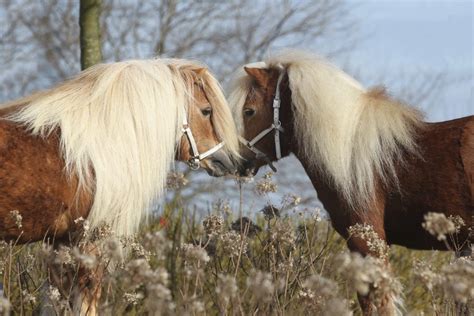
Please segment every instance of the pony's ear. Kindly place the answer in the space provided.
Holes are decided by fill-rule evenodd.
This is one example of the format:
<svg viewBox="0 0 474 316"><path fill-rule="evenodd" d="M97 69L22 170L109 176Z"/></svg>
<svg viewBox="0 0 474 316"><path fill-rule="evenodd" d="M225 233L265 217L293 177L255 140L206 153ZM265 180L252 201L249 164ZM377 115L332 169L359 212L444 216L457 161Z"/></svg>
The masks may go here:
<svg viewBox="0 0 474 316"><path fill-rule="evenodd" d="M268 83L269 79L269 74L267 69L257 68L244 67L245 72L254 79L257 84L262 87L266 87Z"/></svg>
<svg viewBox="0 0 474 316"><path fill-rule="evenodd" d="M201 67L197 68L193 69L193 70L198 76L202 76L207 70L208 69L204 67Z"/></svg>

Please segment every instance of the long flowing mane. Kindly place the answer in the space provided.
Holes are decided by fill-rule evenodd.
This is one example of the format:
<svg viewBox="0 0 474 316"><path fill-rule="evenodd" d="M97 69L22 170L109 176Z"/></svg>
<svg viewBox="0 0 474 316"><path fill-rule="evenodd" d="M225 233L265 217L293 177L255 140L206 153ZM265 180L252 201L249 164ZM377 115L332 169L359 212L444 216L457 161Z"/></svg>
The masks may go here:
<svg viewBox="0 0 474 316"><path fill-rule="evenodd" d="M108 64L99 64L84 71L77 76L54 88L5 104L2 108L17 107L8 118L14 121L26 125L32 134L46 136L56 130L60 130L62 153L66 167L66 174L76 175L79 181L79 189L89 191L94 197L88 219L92 228L104 223L109 225L117 235L128 235L136 232L142 219L146 216L151 205L162 193L165 187L167 173L173 164L176 145L181 136L182 123L186 108L192 106L194 82L200 83L213 107L213 123L217 136L225 142L225 148L231 156L238 157L238 143L231 113L218 82L208 71L194 71L204 66L193 61L174 59L153 59L149 60L133 60Z"/></svg>
<svg viewBox="0 0 474 316"><path fill-rule="evenodd" d="M262 62L248 65L250 67L269 68L282 66L287 71L291 90L295 132L301 149L311 167L320 171L328 180L332 182L352 208L366 208L375 196L375 186L377 182L397 184L396 165L402 162L402 153L406 151L416 153L417 149L415 138L415 130L423 124L420 112L388 97L382 89L365 90L357 81L322 58L299 51L288 51L269 58ZM247 95L252 87L250 77L242 71L237 74L234 88L229 100L238 128L242 129L241 111Z"/></svg>

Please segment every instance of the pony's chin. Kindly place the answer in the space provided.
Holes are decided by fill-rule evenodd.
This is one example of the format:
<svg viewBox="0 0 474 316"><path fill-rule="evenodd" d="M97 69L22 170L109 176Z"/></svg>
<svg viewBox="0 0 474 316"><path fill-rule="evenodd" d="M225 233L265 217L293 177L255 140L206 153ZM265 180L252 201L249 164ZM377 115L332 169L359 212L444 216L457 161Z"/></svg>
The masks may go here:
<svg viewBox="0 0 474 316"><path fill-rule="evenodd" d="M227 160L220 160L215 157L215 159L211 159L213 160L207 162L204 166L204 168L208 174L209 175L213 177L220 177L232 174L235 174L237 171L236 167L229 161L231 160L225 161Z"/></svg>
<svg viewBox="0 0 474 316"><path fill-rule="evenodd" d="M238 175L241 177L251 177L255 176L258 172L260 168L260 166L256 166L253 162L248 162L246 163L245 163L240 167L238 171Z"/></svg>
<svg viewBox="0 0 474 316"><path fill-rule="evenodd" d="M208 175L214 177L220 177L225 176L229 174L230 174L228 170L224 171L219 169L209 169L207 168L205 169Z"/></svg>

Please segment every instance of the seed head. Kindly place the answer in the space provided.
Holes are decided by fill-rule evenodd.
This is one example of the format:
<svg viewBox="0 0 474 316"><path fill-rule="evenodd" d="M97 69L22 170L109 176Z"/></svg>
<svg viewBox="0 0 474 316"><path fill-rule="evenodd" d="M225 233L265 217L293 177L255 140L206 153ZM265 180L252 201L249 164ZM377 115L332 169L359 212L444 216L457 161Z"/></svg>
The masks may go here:
<svg viewBox="0 0 474 316"><path fill-rule="evenodd" d="M238 290L238 288L236 280L233 276L229 275L227 275L219 274L218 277L216 289L216 293L220 299L221 299L227 304L232 298L236 297Z"/></svg>
<svg viewBox="0 0 474 316"><path fill-rule="evenodd" d="M183 173L175 172L172 172L168 173L166 185L168 189L176 190L181 188L188 184L188 180Z"/></svg>
<svg viewBox="0 0 474 316"><path fill-rule="evenodd" d="M252 271L247 279L247 286L249 291L256 302L261 302L259 301L267 302L271 301L275 288L272 278L270 273L265 272L257 270Z"/></svg>
<svg viewBox="0 0 474 316"><path fill-rule="evenodd" d="M373 252L378 258L383 259L387 259L388 255L389 248L385 241L380 238L378 234L371 225L367 224L360 224L358 223L354 225L349 227L348 231L351 237L352 236L358 237L366 241L369 250Z"/></svg>
<svg viewBox="0 0 474 316"><path fill-rule="evenodd" d="M264 195L271 192L276 192L277 190L277 186L272 180L273 173L271 172L266 173L263 178L257 182L255 189L257 194L262 195Z"/></svg>
<svg viewBox="0 0 474 316"><path fill-rule="evenodd" d="M22 227L22 217L18 210L14 210L10 212L10 215L18 229L21 229Z"/></svg>
<svg viewBox="0 0 474 316"><path fill-rule="evenodd" d="M430 212L424 216L425 221L422 225L431 235L436 236L438 240L446 240L446 235L448 235L456 232L456 226L453 221L447 218L445 214L441 213L436 213Z"/></svg>
<svg viewBox="0 0 474 316"><path fill-rule="evenodd" d="M221 233L224 224L224 220L222 216L216 215L208 215L203 221L203 223L204 229L207 235L211 237L215 236Z"/></svg>

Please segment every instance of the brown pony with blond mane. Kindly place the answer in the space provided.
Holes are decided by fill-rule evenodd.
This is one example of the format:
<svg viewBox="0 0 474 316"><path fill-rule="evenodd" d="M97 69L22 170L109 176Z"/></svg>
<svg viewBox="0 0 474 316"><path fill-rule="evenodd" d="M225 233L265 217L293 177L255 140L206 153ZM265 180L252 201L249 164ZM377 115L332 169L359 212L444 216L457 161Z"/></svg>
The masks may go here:
<svg viewBox="0 0 474 316"><path fill-rule="evenodd" d="M389 97L383 89L366 90L360 84L343 72L322 59L306 53L293 51L281 54L262 62L247 65L239 73L230 100L236 122L246 147L241 154L246 160L242 173L256 172L260 166L293 153L302 163L330 217L335 230L348 240L348 248L364 255L373 254L363 239L349 236L348 227L357 224L370 224L381 239L389 244L396 244L415 249L447 249L446 244L429 234L422 226L426 213L433 212L462 217L466 225L452 238L458 242L449 247L470 255L473 236L468 229L473 227L474 204L474 116L438 123L426 123L419 112ZM368 297L358 297L364 314L369 316L375 308ZM395 306L388 296L378 312L382 314L394 314Z"/></svg>
<svg viewBox="0 0 474 316"><path fill-rule="evenodd" d="M218 82L203 65L191 61L175 59L155 59L151 60L134 60L93 66L72 79L53 88L0 106L0 239L24 243L50 238L56 241L67 241L77 228L75 222L79 218L89 219L91 229L107 224L117 237L137 233L140 222L145 218L151 206L162 194L165 187L167 174L176 159L189 162L194 169L202 165L211 175L220 176L235 170L232 160L239 156L237 135L231 113ZM89 289L88 296L75 307L77 312L94 314L101 286L95 282ZM18 224L12 213L22 217L22 224Z"/></svg>

